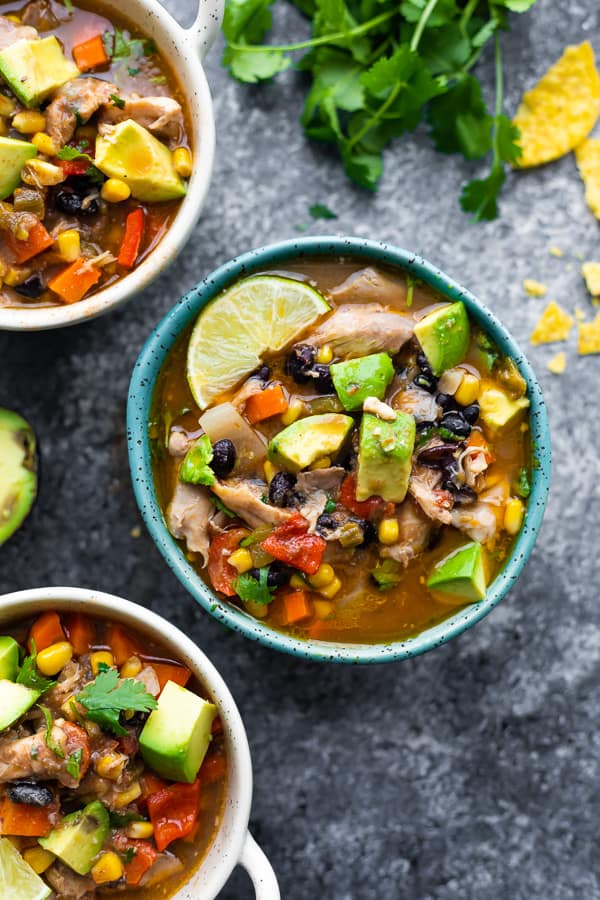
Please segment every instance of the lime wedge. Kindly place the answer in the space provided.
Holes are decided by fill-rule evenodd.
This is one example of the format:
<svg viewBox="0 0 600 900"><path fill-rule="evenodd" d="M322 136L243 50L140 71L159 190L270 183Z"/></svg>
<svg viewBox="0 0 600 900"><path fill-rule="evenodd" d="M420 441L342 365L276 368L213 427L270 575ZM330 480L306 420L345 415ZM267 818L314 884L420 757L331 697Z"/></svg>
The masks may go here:
<svg viewBox="0 0 600 900"><path fill-rule="evenodd" d="M12 843L4 838L0 838L0 876L1 896L13 900L43 900L50 895L51 890L25 861Z"/></svg>
<svg viewBox="0 0 600 900"><path fill-rule="evenodd" d="M320 293L305 283L278 276L254 276L238 282L208 304L199 315L190 338L187 359L187 377L193 395L199 407L203 410L222 392L235 386L240 380L258 367L264 352L280 350L301 334L303 330L331 309Z"/></svg>

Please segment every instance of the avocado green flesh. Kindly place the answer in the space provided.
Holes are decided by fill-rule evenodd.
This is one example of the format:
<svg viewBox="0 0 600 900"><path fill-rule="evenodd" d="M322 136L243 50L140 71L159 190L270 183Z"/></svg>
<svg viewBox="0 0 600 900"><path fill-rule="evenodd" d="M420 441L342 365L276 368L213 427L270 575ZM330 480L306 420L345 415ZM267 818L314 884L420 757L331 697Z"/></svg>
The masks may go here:
<svg viewBox="0 0 600 900"><path fill-rule="evenodd" d="M22 169L27 160L37 155L37 148L31 143L7 137L0 136L0 200L3 200L11 195L20 183Z"/></svg>
<svg viewBox="0 0 600 900"><path fill-rule="evenodd" d="M470 338L470 327L467 313L464 304L460 301L440 307L420 320L415 326L414 332L428 361L435 376L441 375L444 371L457 365L462 362L467 352Z"/></svg>
<svg viewBox="0 0 600 900"><path fill-rule="evenodd" d="M0 546L21 526L31 509L37 493L36 450L35 435L27 422L14 412L0 408Z"/></svg>
<svg viewBox="0 0 600 900"><path fill-rule="evenodd" d="M14 681L17 675L19 664L19 645L11 636L0 636L0 680Z"/></svg>
<svg viewBox="0 0 600 900"><path fill-rule="evenodd" d="M335 389L342 404L346 410L355 410L361 408L366 398L371 396L381 400L384 396L387 387L394 377L394 368L390 356L386 353L379 353L334 364L330 367L331 374Z"/></svg>
<svg viewBox="0 0 600 900"><path fill-rule="evenodd" d="M307 467L319 459L337 454L344 444L354 424L354 420L349 416L337 413L327 413L307 417L299 420L281 431L270 442L268 448L268 458L274 463L292 472L297 472Z"/></svg>
<svg viewBox="0 0 600 900"><path fill-rule="evenodd" d="M196 694L168 680L161 693L157 706L148 717L140 736L140 749L144 760L160 777L187 783L194 782L207 751L211 738L212 723L217 713L216 707Z"/></svg>
<svg viewBox="0 0 600 900"><path fill-rule="evenodd" d="M472 542L458 549L436 565L427 582L427 587L434 591L450 595L460 602L470 601L475 602L482 600L485 596L486 590L486 580L483 548L478 542Z"/></svg>
<svg viewBox="0 0 600 900"><path fill-rule="evenodd" d="M0 731L7 728L15 722L36 702L40 695L40 692L20 684L16 684L12 680L2 679L0 682Z"/></svg>
<svg viewBox="0 0 600 900"><path fill-rule="evenodd" d="M411 470L416 428L414 419L411 415L398 411L394 421L384 421L368 413L363 414L360 431L356 494L357 500L361 501L377 495L388 501L400 503L405 499Z"/></svg>
<svg viewBox="0 0 600 900"><path fill-rule="evenodd" d="M39 839L40 846L54 854L79 875L86 875L91 869L98 854L102 848L109 832L109 815L107 809L101 802L96 800L90 803L83 809L65 816L61 823L46 837Z"/></svg>
<svg viewBox="0 0 600 900"><path fill-rule="evenodd" d="M77 66L66 58L56 37L53 35L39 40L20 40L9 46L0 53L0 74L20 101L29 108L37 106L54 91L80 74Z"/></svg>
<svg viewBox="0 0 600 900"><path fill-rule="evenodd" d="M115 126L104 136L96 138L94 165L108 177L119 178L127 183L136 199L147 202L161 202L183 197L186 193L186 185L175 171L171 151L146 129L133 120L128 119Z"/></svg>

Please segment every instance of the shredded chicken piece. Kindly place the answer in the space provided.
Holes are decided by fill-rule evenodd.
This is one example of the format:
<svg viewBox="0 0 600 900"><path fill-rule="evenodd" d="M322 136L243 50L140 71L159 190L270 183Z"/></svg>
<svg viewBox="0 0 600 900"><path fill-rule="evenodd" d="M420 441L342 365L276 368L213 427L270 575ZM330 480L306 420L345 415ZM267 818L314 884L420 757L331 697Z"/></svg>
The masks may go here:
<svg viewBox="0 0 600 900"><path fill-rule="evenodd" d="M46 696L45 702L50 709L58 710L66 700L74 694L82 690L85 685L92 677L89 665L89 656L85 657L81 657L79 661L75 659L70 660L61 672L57 683Z"/></svg>
<svg viewBox="0 0 600 900"><path fill-rule="evenodd" d="M35 28L25 25L25 26L16 24L4 16L0 16L0 51L5 49L21 40L35 40L39 39L39 35Z"/></svg>
<svg viewBox="0 0 600 900"><path fill-rule="evenodd" d="M140 886L145 888L152 886L161 882L165 879L181 871L184 866L183 862L174 854L166 850L158 856L149 870L145 873L140 882Z"/></svg>
<svg viewBox="0 0 600 900"><path fill-rule="evenodd" d="M26 211L15 211L10 204L0 201L0 230L7 231L18 240L27 240L30 230L37 224L39 220L33 213Z"/></svg>
<svg viewBox="0 0 600 900"><path fill-rule="evenodd" d="M268 503L263 502L262 497L267 495L268 490L266 484L242 479L230 479L223 481L218 481L210 488L227 507L237 514L254 529L263 524L280 524L286 521L293 515L292 511L276 507Z"/></svg>
<svg viewBox="0 0 600 900"><path fill-rule="evenodd" d="M364 303L375 302L394 305L404 303L407 291L405 281L396 279L374 268L368 267L352 274L343 282L332 289L330 293L333 299L338 303L353 302L359 301Z"/></svg>
<svg viewBox="0 0 600 900"><path fill-rule="evenodd" d="M450 511L454 505L452 495L449 491L440 489L442 476L439 471L416 464L413 468L409 481L408 491L424 512L431 520L450 525L452 519Z"/></svg>
<svg viewBox="0 0 600 900"><path fill-rule="evenodd" d="M87 733L79 726L61 719L56 719L50 733L48 742L45 729L33 735L15 740L0 740L0 782L5 782L32 777L42 780L58 780L61 784L71 788L77 787L87 771L90 761L90 749ZM79 750L83 752L77 778L67 772L66 766L70 755ZM60 747L63 754L62 758L49 748L48 743Z"/></svg>
<svg viewBox="0 0 600 900"><path fill-rule="evenodd" d="M397 414L391 406L375 397L366 397L363 403L363 412L372 414L385 421L395 421L397 417Z"/></svg>
<svg viewBox="0 0 600 900"><path fill-rule="evenodd" d="M21 21L23 25L31 26L39 32L43 32L54 29L59 27L60 21L53 11L49 0L32 0L21 10L20 15Z"/></svg>
<svg viewBox="0 0 600 900"><path fill-rule="evenodd" d="M339 492L341 485L346 473L342 467L336 466L326 468L313 470L299 473L297 479L296 486L296 490L303 494L307 494L313 491L318 490L327 492L335 496Z"/></svg>
<svg viewBox="0 0 600 900"><path fill-rule="evenodd" d="M318 347L329 344L337 354L349 357L356 357L376 352L385 352L396 353L412 336L414 328L413 319L398 312L392 311L377 303L342 305L309 336L311 345Z"/></svg>
<svg viewBox="0 0 600 900"><path fill-rule="evenodd" d="M425 515L417 504L410 499L406 499L398 509L399 541L391 546L384 546L381 550L381 556L395 560L405 567L425 550L429 541L432 530L432 522Z"/></svg>
<svg viewBox="0 0 600 900"><path fill-rule="evenodd" d="M243 409L246 402L249 398L263 391L264 389L264 383L258 378L253 377L248 379L236 393L233 397L231 401L234 407L239 410Z"/></svg>
<svg viewBox="0 0 600 900"><path fill-rule="evenodd" d="M465 481L466 485L472 488L476 487L478 477L484 473L488 468L488 464L486 454L480 447L472 446L465 449L459 457L458 463L464 473Z"/></svg>
<svg viewBox="0 0 600 900"><path fill-rule="evenodd" d="M109 103L111 95L118 94L118 90L113 83L96 78L90 77L76 79L65 84L56 92L52 101L46 109L46 131L55 142L61 146L67 143L72 137L79 122L87 122L96 111L102 106Z"/></svg>
<svg viewBox="0 0 600 900"><path fill-rule="evenodd" d="M178 481L172 498L167 508L166 515L167 526L174 537L186 541L188 550L199 554L202 559L202 565L206 564L208 557L209 538L208 533L208 522L210 514L213 509L208 491L204 487Z"/></svg>
<svg viewBox="0 0 600 900"><path fill-rule="evenodd" d="M175 99L166 96L144 97L133 95L125 99L124 106L120 108L114 105L106 106L101 113L98 124L98 130L101 135L105 136L110 134L112 127L125 120L132 119L153 133L167 139L171 147L175 147L181 144L184 133L184 125L182 107Z"/></svg>
<svg viewBox="0 0 600 900"><path fill-rule="evenodd" d="M392 405L395 410L400 410L413 416L416 422L428 422L435 421L440 414L441 410L433 395L422 389L415 386L411 386L397 393L393 398Z"/></svg>
<svg viewBox="0 0 600 900"><path fill-rule="evenodd" d="M479 501L472 504L454 508L450 517L451 525L464 532L473 540L483 544L491 540L495 535L498 527L496 516L488 503Z"/></svg>
<svg viewBox="0 0 600 900"><path fill-rule="evenodd" d="M150 665L143 667L139 673L133 678L143 684L148 692L155 698L160 694L160 687L157 675L155 669Z"/></svg>
<svg viewBox="0 0 600 900"><path fill-rule="evenodd" d="M56 861L43 875L60 900L93 900L96 895L96 886L91 876L81 876L60 861Z"/></svg>
<svg viewBox="0 0 600 900"><path fill-rule="evenodd" d="M191 447L195 439L190 437L183 431L176 430L172 429L170 433L168 445L168 451L171 456L175 458L183 458Z"/></svg>

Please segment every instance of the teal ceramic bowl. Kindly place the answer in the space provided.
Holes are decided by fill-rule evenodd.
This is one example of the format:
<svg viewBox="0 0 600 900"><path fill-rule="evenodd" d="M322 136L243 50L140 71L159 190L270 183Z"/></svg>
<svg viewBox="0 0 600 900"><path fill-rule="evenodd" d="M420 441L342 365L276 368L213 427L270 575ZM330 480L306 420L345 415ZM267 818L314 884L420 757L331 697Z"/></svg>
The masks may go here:
<svg viewBox="0 0 600 900"><path fill-rule="evenodd" d="M205 610L225 625L270 648L319 662L378 663L409 658L437 647L474 625L496 606L517 580L533 548L542 520L549 490L551 459L549 424L541 390L528 360L507 330L478 299L433 265L409 251L374 241L335 237L310 237L286 241L249 252L225 264L204 279L175 305L150 335L135 365L130 386L127 415L129 458L135 495L147 527L169 566L184 586ZM534 458L532 488L524 524L504 568L490 585L483 600L460 610L442 622L409 639L377 644L362 644L301 640L274 630L217 597L194 570L166 527L154 490L148 425L155 382L169 352L179 335L196 317L204 305L233 281L261 270L286 267L291 259L309 256L351 256L369 263L399 266L452 301L462 300L473 318L487 331L504 353L514 359L527 382L531 408L532 441Z"/></svg>

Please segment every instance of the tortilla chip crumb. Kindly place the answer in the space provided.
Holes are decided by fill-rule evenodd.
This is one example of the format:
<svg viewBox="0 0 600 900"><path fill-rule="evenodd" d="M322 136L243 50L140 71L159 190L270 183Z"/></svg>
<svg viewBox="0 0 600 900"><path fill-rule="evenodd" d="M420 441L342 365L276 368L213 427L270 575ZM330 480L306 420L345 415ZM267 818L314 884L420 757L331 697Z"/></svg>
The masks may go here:
<svg viewBox="0 0 600 900"><path fill-rule="evenodd" d="M587 289L591 296L596 297L600 296L600 263L596 262L585 262L582 267L582 274L586 284Z"/></svg>
<svg viewBox="0 0 600 900"><path fill-rule="evenodd" d="M131 537L135 539L140 538L142 533L140 526L135 526L131 529L130 533Z"/></svg>
<svg viewBox="0 0 600 900"><path fill-rule="evenodd" d="M560 375L564 373L566 369L567 363L566 355L564 351L560 351L553 356L547 363L547 368L552 374Z"/></svg>
<svg viewBox="0 0 600 900"><path fill-rule="evenodd" d="M536 345L566 340L568 337L574 322L573 318L554 301L551 301L546 308L543 313L530 337L530 341L532 345Z"/></svg>
<svg viewBox="0 0 600 900"><path fill-rule="evenodd" d="M600 139L590 138L576 148L575 153L578 168L585 187L585 199L588 206L597 218L600 218Z"/></svg>
<svg viewBox="0 0 600 900"><path fill-rule="evenodd" d="M581 355L596 354L600 353L600 313L598 313L593 321L585 323L578 323L578 353Z"/></svg>
<svg viewBox="0 0 600 900"><path fill-rule="evenodd" d="M587 320L586 319L586 315L584 311L579 307L576 306L574 310L575 319L579 322Z"/></svg>
<svg viewBox="0 0 600 900"><path fill-rule="evenodd" d="M557 257L563 257L564 255L564 251L559 248L555 246L551 246L549 249L549 253L554 256Z"/></svg>
<svg viewBox="0 0 600 900"><path fill-rule="evenodd" d="M523 286L527 294L532 297L543 297L547 292L547 286L533 279L525 279L523 282Z"/></svg>

